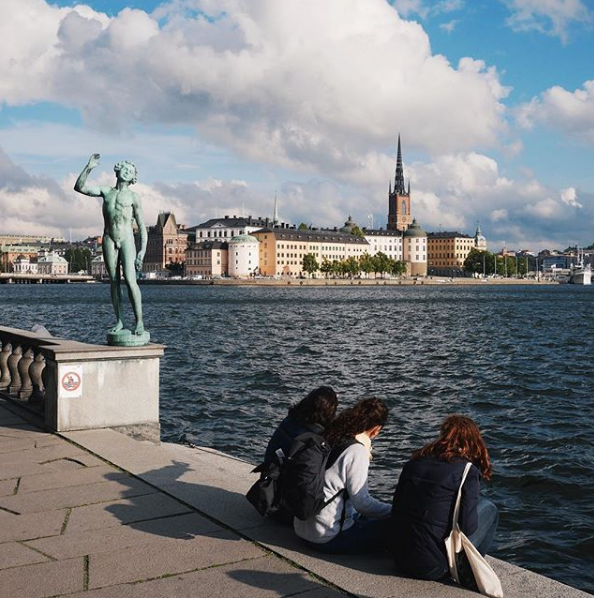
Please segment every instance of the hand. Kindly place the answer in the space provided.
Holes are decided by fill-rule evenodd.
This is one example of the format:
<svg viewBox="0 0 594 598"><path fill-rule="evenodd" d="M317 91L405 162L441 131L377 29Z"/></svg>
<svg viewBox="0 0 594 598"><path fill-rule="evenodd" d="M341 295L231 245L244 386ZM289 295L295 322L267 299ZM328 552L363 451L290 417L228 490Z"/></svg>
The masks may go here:
<svg viewBox="0 0 594 598"><path fill-rule="evenodd" d="M135 260L135 268L139 273L142 269L143 262L144 258L144 254L143 252L139 252Z"/></svg>
<svg viewBox="0 0 594 598"><path fill-rule="evenodd" d="M100 154L96 153L89 158L88 165L88 169L92 169L99 165L100 161Z"/></svg>

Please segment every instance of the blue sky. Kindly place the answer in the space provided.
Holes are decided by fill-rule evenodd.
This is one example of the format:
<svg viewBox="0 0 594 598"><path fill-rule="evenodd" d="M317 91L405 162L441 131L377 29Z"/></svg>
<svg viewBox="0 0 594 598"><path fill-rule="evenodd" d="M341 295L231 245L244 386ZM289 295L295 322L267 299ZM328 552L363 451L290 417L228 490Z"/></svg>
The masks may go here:
<svg viewBox="0 0 594 598"><path fill-rule="evenodd" d="M406 178L411 177L414 213L425 230L455 229L472 234L478 220L493 249L557 248L594 242L594 72L594 6L584 0L261 0L88 1L2 0L0 16L0 232L86 235L101 232L99 205L72 192L72 184L92 152L102 153L102 163L91 177L109 183L114 162L126 157L137 163L140 175L138 186L149 222L162 210L174 210L179 220L191 226L218 214L271 215L274 193L278 194L282 219L324 226L341 225L350 214L362 225L386 226L388 180L393 176L397 135L402 134Z"/></svg>

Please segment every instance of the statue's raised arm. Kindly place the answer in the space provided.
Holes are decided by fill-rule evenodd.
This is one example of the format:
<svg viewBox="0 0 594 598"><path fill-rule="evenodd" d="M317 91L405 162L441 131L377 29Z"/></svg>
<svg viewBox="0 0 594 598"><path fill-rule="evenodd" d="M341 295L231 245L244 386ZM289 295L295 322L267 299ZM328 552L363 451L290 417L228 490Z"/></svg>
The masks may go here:
<svg viewBox="0 0 594 598"><path fill-rule="evenodd" d="M99 197L104 195L104 191L102 187L91 186L87 186L86 182L90 173L100 162L100 154L96 153L91 155L87 164L79 176L74 186L74 190L83 194L94 197Z"/></svg>

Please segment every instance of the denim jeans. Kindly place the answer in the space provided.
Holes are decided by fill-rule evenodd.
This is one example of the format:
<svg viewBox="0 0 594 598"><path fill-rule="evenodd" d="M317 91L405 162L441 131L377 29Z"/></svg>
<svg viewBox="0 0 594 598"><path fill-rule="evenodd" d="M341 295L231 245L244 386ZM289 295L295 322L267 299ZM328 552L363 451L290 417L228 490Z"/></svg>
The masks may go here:
<svg viewBox="0 0 594 598"><path fill-rule="evenodd" d="M307 542L309 546L321 552L332 554L354 554L376 552L386 549L386 544L389 526L389 519L371 520L359 515L351 527L341 532L326 543L317 543Z"/></svg>
<svg viewBox="0 0 594 598"><path fill-rule="evenodd" d="M480 496L477 509L478 519L478 527L476 531L468 537L471 542L483 556L488 552L491 546L498 523L499 517L498 509L492 501Z"/></svg>

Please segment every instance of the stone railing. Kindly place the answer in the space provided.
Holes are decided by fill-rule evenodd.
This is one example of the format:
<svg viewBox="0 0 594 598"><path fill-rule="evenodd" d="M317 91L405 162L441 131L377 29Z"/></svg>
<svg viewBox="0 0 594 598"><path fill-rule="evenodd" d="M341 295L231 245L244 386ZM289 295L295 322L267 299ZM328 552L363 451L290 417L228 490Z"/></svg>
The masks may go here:
<svg viewBox="0 0 594 598"><path fill-rule="evenodd" d="M95 428L119 428L134 435L157 440L159 431L159 361L164 351L164 346L152 344L142 347L129 348L94 345L52 337L42 337L37 333L0 326L0 396L37 413L47 428L56 432Z"/></svg>

